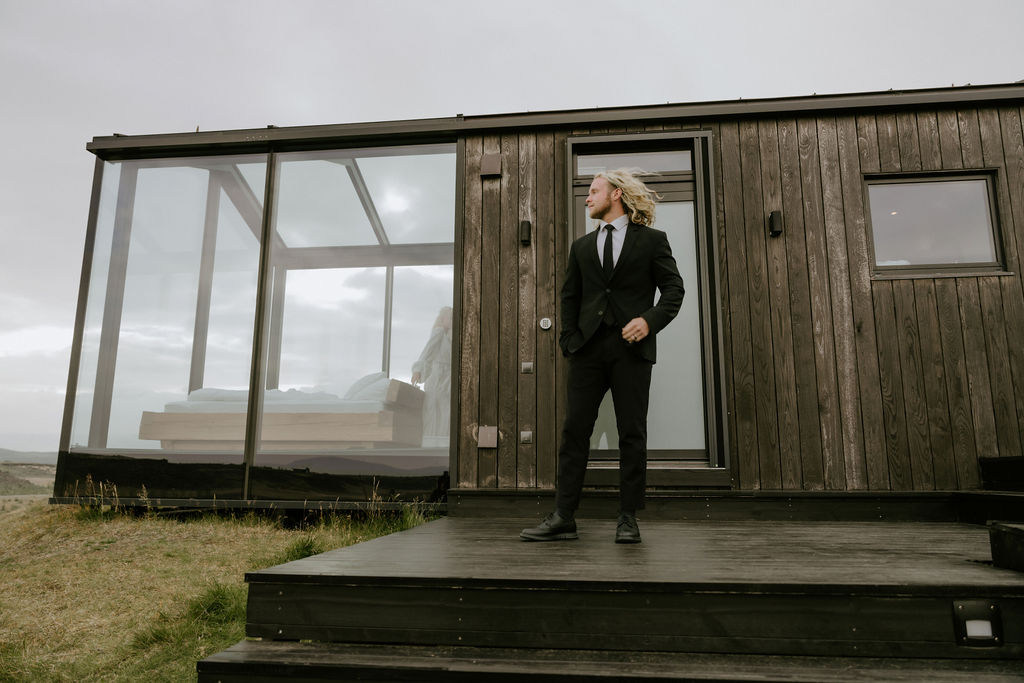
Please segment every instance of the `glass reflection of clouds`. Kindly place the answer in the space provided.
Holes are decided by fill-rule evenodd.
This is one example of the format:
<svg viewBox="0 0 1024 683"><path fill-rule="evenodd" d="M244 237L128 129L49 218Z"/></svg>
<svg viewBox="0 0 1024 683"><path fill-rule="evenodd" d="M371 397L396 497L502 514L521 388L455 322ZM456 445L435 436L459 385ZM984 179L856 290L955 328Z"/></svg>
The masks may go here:
<svg viewBox="0 0 1024 683"><path fill-rule="evenodd" d="M868 187L875 255L878 267L957 264L991 264L996 262L997 255L986 179L872 183Z"/></svg>
<svg viewBox="0 0 1024 683"><path fill-rule="evenodd" d="M288 247L346 246L376 244L377 240L351 180L346 165L323 160L286 158L279 168L276 229Z"/></svg>
<svg viewBox="0 0 1024 683"><path fill-rule="evenodd" d="M71 439L73 444L101 448L151 448L160 444L140 437L140 415L145 411L163 412L166 403L187 397L193 382L217 382L223 386L248 387L259 251L258 216L262 208L265 156L202 158L107 163L104 168L95 252L86 315L86 339L83 345ZM105 310L112 304L119 306L117 316Z"/></svg>
<svg viewBox="0 0 1024 683"><path fill-rule="evenodd" d="M290 305L311 307L323 311L334 311L343 313L351 311L353 304L367 300L371 293L365 282L368 276L373 274L369 269L355 268L340 270L332 269L326 270L292 271L288 277L286 296Z"/></svg>
<svg viewBox="0 0 1024 683"><path fill-rule="evenodd" d="M358 163L371 196L394 197L401 199L400 210L382 211L381 218L390 242L396 243L451 242L454 236L455 188L455 154L431 154L414 156L379 156L359 159Z"/></svg>
<svg viewBox="0 0 1024 683"><path fill-rule="evenodd" d="M105 164L71 443L95 448L240 451L247 400L256 320L265 321L267 352L262 370L267 388L301 393L326 392L342 399L361 378L383 373L412 397L423 393L407 385L453 299L456 154L454 145L345 150L278 154L265 311L256 314L267 158L263 155L132 161ZM420 437L410 438L408 429L419 417L403 405L405 427L390 436L357 439L358 448L420 448ZM221 404L192 413L193 393L219 392L242 392L240 406ZM304 446L303 428L295 427L287 450L349 449L344 437ZM154 436L156 427L167 428L187 414L192 416L181 437ZM208 434L230 431L222 442L195 440L196 430ZM299 408L295 425L308 424L312 408ZM119 317L104 311L111 304L120 306Z"/></svg>

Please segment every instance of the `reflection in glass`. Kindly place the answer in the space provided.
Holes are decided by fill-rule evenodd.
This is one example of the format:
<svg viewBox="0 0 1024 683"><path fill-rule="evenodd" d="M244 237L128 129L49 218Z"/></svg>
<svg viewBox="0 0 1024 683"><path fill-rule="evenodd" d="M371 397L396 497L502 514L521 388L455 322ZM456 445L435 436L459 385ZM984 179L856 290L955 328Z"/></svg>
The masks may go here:
<svg viewBox="0 0 1024 683"><path fill-rule="evenodd" d="M643 152L636 152L612 154L595 154L591 155L581 154L577 156L577 175L585 176L620 168L640 168L649 173L662 173L692 171L691 152L686 150L673 150L671 151Z"/></svg>
<svg viewBox="0 0 1024 683"><path fill-rule="evenodd" d="M386 277L385 268L294 270L288 273L285 290L278 389L342 394L358 379L368 373L380 371Z"/></svg>
<svg viewBox="0 0 1024 683"><path fill-rule="evenodd" d="M226 450L241 453L244 418L235 417L218 426L203 416L191 423L196 396L201 396L208 381L247 392L259 246L263 164L261 156L112 163L105 167L97 234L97 244L86 315L86 341L76 397L72 444L102 449Z"/></svg>
<svg viewBox="0 0 1024 683"><path fill-rule="evenodd" d="M686 293L679 314L665 329L658 333L658 361L652 373L648 419L648 450L689 450L702 452L706 449L699 297L695 235L695 215L693 201L658 203L655 227L666 232L683 281ZM602 403L591 443L591 449L618 449L618 440L612 399L609 391Z"/></svg>
<svg viewBox="0 0 1024 683"><path fill-rule="evenodd" d="M107 289L108 276L113 245L114 222L121 171L121 165L107 162L103 166L103 177L101 187L89 285L90 296L86 307L70 443L72 447L82 447L89 444L90 418L93 412L94 390L96 386L103 319L103 294Z"/></svg>
<svg viewBox="0 0 1024 683"><path fill-rule="evenodd" d="M869 196L876 265L881 267L925 265L974 264L993 265L997 260L987 182L983 179L947 181L869 183Z"/></svg>
<svg viewBox="0 0 1024 683"><path fill-rule="evenodd" d="M453 145L404 148L279 154L271 259L273 294L268 297L269 341L265 366L266 378L254 490L258 496L287 495L274 488L274 468L304 469L303 486L328 488L342 485L329 476L427 471L439 474L447 468L454 246L455 158Z"/></svg>

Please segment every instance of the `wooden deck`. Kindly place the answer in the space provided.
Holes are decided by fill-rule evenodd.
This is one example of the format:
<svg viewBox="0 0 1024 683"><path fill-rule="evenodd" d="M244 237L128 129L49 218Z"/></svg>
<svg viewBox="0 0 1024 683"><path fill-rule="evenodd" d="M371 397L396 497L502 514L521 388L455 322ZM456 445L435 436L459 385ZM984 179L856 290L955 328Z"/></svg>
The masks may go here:
<svg viewBox="0 0 1024 683"><path fill-rule="evenodd" d="M437 520L411 530L249 574L249 584L303 582L314 576L318 582L400 582L411 579L450 582L486 582L590 585L625 584L635 588L647 585L716 589L758 586L780 590L811 590L855 586L862 591L927 591L935 587L970 593L996 586L1024 593L1024 573L992 568L987 529L981 526L939 523L709 522L640 522L644 543L634 546L614 545L615 520L579 520L579 541L551 543L523 543L517 534L525 526L533 526L539 519L507 519L489 520L448 517Z"/></svg>
<svg viewBox="0 0 1024 683"><path fill-rule="evenodd" d="M410 657L471 661L524 659L549 651L581 662L579 671L603 668L596 661L612 652L629 661L650 655L658 671L702 653L728 663L732 658L757 655L769 662L789 662L775 673L781 677L725 680L795 680L789 660L821 663L827 657L898 662L907 675L943 680L938 670L1016 679L1024 664L1024 573L992 566L988 530L983 526L955 523L722 521L698 522L640 521L644 542L636 546L615 545L613 520L581 519L579 541L528 544L518 539L519 530L538 520L447 517L401 533L249 574L248 636L263 641L244 643L200 663L201 680L225 680L225 670L270 658L324 662L339 657L349 666L375 648L409 648ZM996 640L961 640L955 615L960 610L984 610ZM317 657L308 658L311 646L295 640L331 644ZM677 680L704 680L683 666ZM846 680L828 667L828 680Z"/></svg>

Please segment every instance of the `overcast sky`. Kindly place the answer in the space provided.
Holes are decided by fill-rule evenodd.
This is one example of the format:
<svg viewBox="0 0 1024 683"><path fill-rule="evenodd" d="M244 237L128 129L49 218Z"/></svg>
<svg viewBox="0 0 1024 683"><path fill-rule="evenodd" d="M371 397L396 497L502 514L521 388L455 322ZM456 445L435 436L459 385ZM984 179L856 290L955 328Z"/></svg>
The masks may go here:
<svg viewBox="0 0 1024 683"><path fill-rule="evenodd" d="M743 0L614 2L603 0L391 0L167 0L0 0L0 119L5 137L0 195L0 447L53 451L58 443L94 158L84 148L93 136L356 122L476 114L736 99L1012 82L1024 79L1024 3L1019 0L861 0L857 2Z"/></svg>

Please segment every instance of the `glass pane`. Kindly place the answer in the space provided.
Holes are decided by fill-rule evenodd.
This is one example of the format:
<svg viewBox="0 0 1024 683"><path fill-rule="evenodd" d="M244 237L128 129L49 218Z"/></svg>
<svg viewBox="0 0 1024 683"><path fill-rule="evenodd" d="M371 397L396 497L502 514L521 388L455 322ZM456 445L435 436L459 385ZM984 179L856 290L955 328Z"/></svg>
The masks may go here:
<svg viewBox="0 0 1024 683"><path fill-rule="evenodd" d="M278 233L288 247L341 246L379 244L349 174L349 166L340 161L297 158L289 156L279 165L278 194L276 206Z"/></svg>
<svg viewBox="0 0 1024 683"><path fill-rule="evenodd" d="M455 153L412 155L358 158L356 163L364 178L372 201L379 215L389 242L394 243L446 243L454 241L455 201Z"/></svg>
<svg viewBox="0 0 1024 683"><path fill-rule="evenodd" d="M237 209L222 189L216 243L216 262L218 266L213 275L210 299L210 315L206 345L204 386L248 391L259 256L259 239L256 232L241 217Z"/></svg>
<svg viewBox="0 0 1024 683"><path fill-rule="evenodd" d="M82 341L79 372L76 391L70 444L71 448L88 446L94 393L97 377L104 308L104 298L107 286L113 242L115 212L120 180L123 172L121 164L104 163L91 270L88 285L90 293L86 309Z"/></svg>
<svg viewBox="0 0 1024 683"><path fill-rule="evenodd" d="M413 243L448 243L454 240L455 184L455 151L440 151L425 154L413 153L406 147L394 150L347 150L326 155L322 152L282 155L278 181L277 230L287 247L344 246Z"/></svg>
<svg viewBox="0 0 1024 683"><path fill-rule="evenodd" d="M450 418L452 332L452 311L451 304L454 276L453 266L396 267L391 358L392 376L419 386L425 393L423 411L423 446L448 449L449 444Z"/></svg>
<svg viewBox="0 0 1024 683"><path fill-rule="evenodd" d="M581 154L577 156L577 175L584 176L619 168L638 168L650 173L662 173L688 171L692 170L691 152L687 150L677 150L675 151L637 152L614 154L599 154L589 155Z"/></svg>
<svg viewBox="0 0 1024 683"><path fill-rule="evenodd" d="M452 302L455 193L454 146L429 146L421 155L416 148L337 151L280 155L274 229L278 232L271 251L272 279L277 290L268 299L270 324L261 437L250 481L254 497L280 499L384 496L410 497L409 490L357 490L391 481L386 475L423 475L433 485L448 466L447 420L450 409L450 327L438 322ZM425 430L425 418L434 426Z"/></svg>
<svg viewBox="0 0 1024 683"><path fill-rule="evenodd" d="M868 186L876 264L881 267L973 263L992 264L997 261L987 184L984 179L918 182L874 183Z"/></svg>
<svg viewBox="0 0 1024 683"><path fill-rule="evenodd" d="M215 451L234 452L231 461L240 462L255 306L256 272L258 268L263 156L112 164L105 169L93 272L90 282L85 345L74 416L73 445L117 449L158 449L191 453ZM236 393L211 405L207 380ZM222 423L213 423L211 413L233 413ZM248 176L260 182L250 189L240 166L246 167Z"/></svg>
<svg viewBox="0 0 1024 683"><path fill-rule="evenodd" d="M658 336L658 361L653 370L648 418L648 450L706 450L699 296L695 235L695 215L693 201L658 203L656 215L656 227L666 232L682 278L686 292L679 314ZM591 443L591 449L618 449L618 441L613 404L610 391L602 403Z"/></svg>
<svg viewBox="0 0 1024 683"><path fill-rule="evenodd" d="M307 393L324 392L343 394L353 382L368 373L381 371L386 273L385 268L348 268L344 269L295 270L288 273L284 296L279 390ZM267 404L265 410L276 409Z"/></svg>

